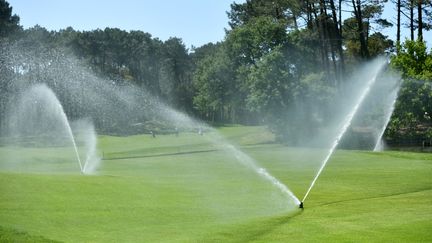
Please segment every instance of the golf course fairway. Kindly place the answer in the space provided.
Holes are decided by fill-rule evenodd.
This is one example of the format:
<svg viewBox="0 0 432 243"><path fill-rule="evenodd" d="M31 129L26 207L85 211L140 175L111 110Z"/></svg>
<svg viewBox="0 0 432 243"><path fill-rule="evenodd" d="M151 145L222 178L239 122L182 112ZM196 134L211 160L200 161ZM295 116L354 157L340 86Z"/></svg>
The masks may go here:
<svg viewBox="0 0 432 243"><path fill-rule="evenodd" d="M337 150L318 180L301 210L269 182L236 161L236 157L208 139L211 134L200 135L190 132L182 132L178 137L173 134L158 135L154 139L149 134L125 137L98 136L98 152L102 159L97 175L81 175L72 157L63 158L54 151L23 151L20 160L36 157L42 162L43 155L47 153L47 160L59 160L58 164L67 163L64 171L4 170L0 171L0 242L276 242L432 242L432 154L393 151L377 152ZM302 198L318 168L320 152L313 149L295 148L275 143L272 135L263 127L232 126L217 129L225 138L251 157L276 178L289 187L298 198ZM13 148L0 147L0 166L5 157Z"/></svg>

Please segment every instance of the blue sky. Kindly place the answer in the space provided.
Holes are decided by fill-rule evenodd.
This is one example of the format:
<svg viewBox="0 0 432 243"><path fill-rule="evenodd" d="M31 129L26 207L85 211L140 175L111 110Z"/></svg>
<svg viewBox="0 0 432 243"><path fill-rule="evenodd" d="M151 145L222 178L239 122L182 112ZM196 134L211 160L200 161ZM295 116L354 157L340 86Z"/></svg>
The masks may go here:
<svg viewBox="0 0 432 243"><path fill-rule="evenodd" d="M116 27L125 30L141 30L149 33L154 37L165 40L173 36L182 38L187 47L193 45L198 47L209 42L222 41L225 35L224 28L228 28L228 18L226 14L233 0L118 0L114 1L110 0L7 0L13 8L13 12L20 16L20 23L25 29L37 24L50 30L59 30L71 26L77 30L90 30L108 27ZM238 0L237 3L245 0Z"/></svg>
<svg viewBox="0 0 432 243"><path fill-rule="evenodd" d="M394 24L394 27L390 28L387 28L381 31L383 34L389 36L389 38L395 41L396 41L396 26L397 16L394 4L389 1L386 5L383 14L383 18L387 18L386 19ZM432 31L427 31L423 30L423 38L426 42L429 49L429 51L432 47ZM401 41L403 41L410 38L410 32L408 28L403 26L401 28ZM407 23L409 21L402 14L401 20L403 23ZM417 40L417 33L415 30L415 37Z"/></svg>
<svg viewBox="0 0 432 243"><path fill-rule="evenodd" d="M141 30L149 33L154 37L165 40L173 36L181 38L189 49L192 45L197 47L210 42L222 41L225 35L224 28L228 28L228 18L226 14L233 0L115 0L7 0L13 8L13 12L20 16L20 22L25 29L37 24L50 30L58 30L71 26L77 30L90 30L108 27L115 27L125 30ZM395 12L391 6L387 6L383 16L395 21ZM394 40L396 32L394 28L382 30L383 34L387 35ZM432 31L424 32L424 37L430 48L432 43ZM402 32L402 41L409 35L408 29ZM239 3L246 0L234 0Z"/></svg>

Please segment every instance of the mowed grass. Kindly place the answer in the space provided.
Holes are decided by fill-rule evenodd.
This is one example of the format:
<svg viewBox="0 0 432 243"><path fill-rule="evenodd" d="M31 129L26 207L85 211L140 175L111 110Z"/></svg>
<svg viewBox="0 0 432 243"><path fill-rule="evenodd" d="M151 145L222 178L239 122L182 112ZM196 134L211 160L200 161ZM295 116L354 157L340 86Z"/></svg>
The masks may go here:
<svg viewBox="0 0 432 243"><path fill-rule="evenodd" d="M0 241L37 242L53 241L74 242L285 242L386 242L393 241L430 242L432 226L432 154L397 152L378 153L355 151L338 151L330 161L305 202L305 210L299 210L288 197L248 167L237 161L236 156L219 144L213 142L212 134L181 133L179 137L165 135L152 138L148 135L124 137L101 136L99 140L99 154L105 158L97 176L83 176L69 168L63 173L46 171L34 173L30 170L18 172L0 171ZM291 189L297 197L302 198L319 166L319 160L325 151L289 147L271 143L273 136L262 127L225 127L218 129L224 136ZM40 157L41 151L24 150L26 154L19 158L31 158L33 153ZM57 154L57 147L54 152L47 148L44 153L57 155L60 164L65 163ZM0 156L6 151L10 155L12 148L0 148Z"/></svg>

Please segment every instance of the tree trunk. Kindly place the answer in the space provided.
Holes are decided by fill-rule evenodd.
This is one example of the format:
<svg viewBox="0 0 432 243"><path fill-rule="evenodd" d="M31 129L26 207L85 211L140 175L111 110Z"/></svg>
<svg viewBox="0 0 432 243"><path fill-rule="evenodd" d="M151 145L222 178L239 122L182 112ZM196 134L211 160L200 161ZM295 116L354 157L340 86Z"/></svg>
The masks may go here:
<svg viewBox="0 0 432 243"><path fill-rule="evenodd" d="M418 11L418 37L417 37L419 41L423 41L423 36L422 31L423 27L422 18L422 0L418 0L418 7L417 5Z"/></svg>
<svg viewBox="0 0 432 243"><path fill-rule="evenodd" d="M332 39L332 33L330 32L335 31L335 29L334 28L330 29L328 25L329 21L326 5L324 1L325 0L321 0L320 3L320 8L321 16L325 33L326 46L326 50L328 54L328 47L330 47L330 51L333 67L334 72L333 77L335 87L337 87L338 83L338 76L339 71L337 66L336 49L335 51L334 39ZM336 40L338 35L336 28L336 32L337 33L333 33L336 35ZM334 25L335 27L336 25L337 21ZM338 44L337 39L336 41Z"/></svg>
<svg viewBox="0 0 432 243"><path fill-rule="evenodd" d="M342 38L342 0L339 0L339 27L340 35Z"/></svg>
<svg viewBox="0 0 432 243"><path fill-rule="evenodd" d="M297 30L298 30L297 16L293 13L292 19L293 18L294 29Z"/></svg>
<svg viewBox="0 0 432 243"><path fill-rule="evenodd" d="M312 17L312 8L310 3L308 2L310 1L306 1L307 11L307 26L310 30L313 26Z"/></svg>
<svg viewBox="0 0 432 243"><path fill-rule="evenodd" d="M369 54L366 40L363 23L362 13L361 4L360 0L352 0L352 2L356 19L357 23L358 31L359 35L360 47L360 54L362 58L369 58Z"/></svg>
<svg viewBox="0 0 432 243"><path fill-rule="evenodd" d="M414 41L414 0L410 0L410 27L411 41Z"/></svg>
<svg viewBox="0 0 432 243"><path fill-rule="evenodd" d="M328 23L327 18L327 12L324 0L320 0L320 17L321 27L323 35L324 43L323 42L326 60L326 64L327 74L330 79L330 65L328 56L329 52L333 58L334 73L336 74L337 70L334 57L335 55L335 51L332 44L330 37L329 29L327 23ZM329 49L330 46L330 51Z"/></svg>
<svg viewBox="0 0 432 243"><path fill-rule="evenodd" d="M400 47L400 37L401 17L401 0L397 0L397 25L396 46L396 52L399 53Z"/></svg>
<svg viewBox="0 0 432 243"><path fill-rule="evenodd" d="M336 34L336 40L339 56L340 60L339 65L339 71L337 77L338 75L339 82L343 79L343 75L345 71L344 64L344 58L343 49L342 44L343 46L341 32L339 29L339 25L335 7L334 0L330 0L330 4L332 12L332 16L334 24L334 30ZM339 7L341 8L340 4Z"/></svg>
<svg viewBox="0 0 432 243"><path fill-rule="evenodd" d="M320 49L322 64L322 69L327 72L327 76L328 74L329 68L327 55L326 51L326 47L324 37L324 33L322 25L322 21L318 18L317 12L314 4L311 4L313 15L314 13L315 20L315 24L319 35L320 43Z"/></svg>

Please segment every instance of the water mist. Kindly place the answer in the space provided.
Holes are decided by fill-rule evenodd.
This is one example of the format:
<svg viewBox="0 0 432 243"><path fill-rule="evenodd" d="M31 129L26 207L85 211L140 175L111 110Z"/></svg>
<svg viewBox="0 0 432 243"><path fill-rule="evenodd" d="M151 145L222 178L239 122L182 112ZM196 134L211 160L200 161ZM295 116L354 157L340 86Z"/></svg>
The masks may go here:
<svg viewBox="0 0 432 243"><path fill-rule="evenodd" d="M96 144L89 142L86 151L87 157L84 162L81 158L77 142L75 138L74 133L63 108L60 102L52 90L44 84L36 84L23 91L16 99L16 104L11 107L7 117L8 124L7 131L2 131L9 136L9 146L21 148L65 148L71 146L73 151L74 157L80 172L85 173L89 171L86 167L95 160L94 153ZM86 133L89 137L84 140L89 141L96 136L93 130ZM47 166L44 170L53 171L56 166L51 167ZM22 152L18 151L12 157L20 156ZM24 169L32 171L32 166L28 166ZM33 165L37 168L43 165ZM41 160L40 164L46 163ZM12 161L9 163L16 163Z"/></svg>
<svg viewBox="0 0 432 243"><path fill-rule="evenodd" d="M210 132L206 137L208 141L214 144L229 153L233 155L239 163L252 171L274 187L278 189L287 199L287 201L293 205L298 205L300 201L289 188L270 173L264 168L259 166L255 160L235 146L222 137L218 132L218 131L210 127L206 124L202 122L197 121L182 113L174 110L163 104L159 104L160 108L161 114L165 119L169 120L174 121L179 125L183 127L201 127Z"/></svg>
<svg viewBox="0 0 432 243"><path fill-rule="evenodd" d="M75 117L89 117L101 133L109 135L120 135L124 136L147 132L143 126L139 127L133 124L144 124L156 121L166 127L177 127L181 130L188 131L198 127L213 131L205 136L214 146L227 152L241 165L254 173L274 188L270 193L277 191L280 195L284 195L283 207L287 208L286 200L294 205L300 202L285 185L274 177L265 169L257 165L257 163L238 148L222 138L216 131L205 124L195 120L184 114L173 109L144 89L120 80L108 80L97 76L80 61L69 55L65 55L61 52L49 52L49 57L38 57L41 55L29 55L20 49L11 49L11 63L24 72L31 69L26 67L29 62L31 67L32 65L44 68L38 73L64 102L64 107L73 112ZM85 159L81 155L81 161L85 161L80 166L81 170L85 172L92 171L92 167L99 163L89 163L90 159ZM18 82L24 87L29 86L31 82L23 78ZM96 138L84 139L85 144L96 144ZM72 123L72 130L77 133ZM40 50L30 50L37 53ZM42 62L46 65L38 65ZM77 135L77 139L83 137Z"/></svg>
<svg viewBox="0 0 432 243"><path fill-rule="evenodd" d="M385 110L385 119L382 127L380 128L379 133L377 137L376 143L373 150L374 151L376 152L381 151L384 149L384 145L383 136L388 125L391 119L395 106L397 98L397 95L400 88L400 85L398 85L389 97L393 100L389 103L389 105Z"/></svg>
<svg viewBox="0 0 432 243"><path fill-rule="evenodd" d="M320 166L309 187L306 192L299 206L301 208L303 208L303 203L307 198L311 190L315 184L318 178L322 172L338 145L340 141L350 126L354 117L359 109L361 105L370 91L376 80L379 73L386 64L387 66L387 60L377 60L378 63L372 72L373 76L369 79L365 86L361 89L360 93L356 99L353 107L345 117L342 122L337 134L332 143L325 157L322 161Z"/></svg>

